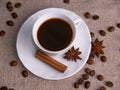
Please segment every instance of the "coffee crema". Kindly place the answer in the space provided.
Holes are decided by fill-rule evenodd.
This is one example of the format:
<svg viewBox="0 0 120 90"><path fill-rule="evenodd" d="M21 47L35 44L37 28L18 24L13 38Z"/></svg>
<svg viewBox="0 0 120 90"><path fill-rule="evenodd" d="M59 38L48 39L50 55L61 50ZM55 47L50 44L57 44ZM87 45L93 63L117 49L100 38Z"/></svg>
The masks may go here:
<svg viewBox="0 0 120 90"><path fill-rule="evenodd" d="M37 36L37 38L39 42L42 46L43 47L48 50L53 51L57 51L61 50L65 48L71 43L73 35L73 32L71 26L65 21L61 19L57 18L53 18L51 19L50 19L46 21L41 25L40 26L38 29Z"/></svg>

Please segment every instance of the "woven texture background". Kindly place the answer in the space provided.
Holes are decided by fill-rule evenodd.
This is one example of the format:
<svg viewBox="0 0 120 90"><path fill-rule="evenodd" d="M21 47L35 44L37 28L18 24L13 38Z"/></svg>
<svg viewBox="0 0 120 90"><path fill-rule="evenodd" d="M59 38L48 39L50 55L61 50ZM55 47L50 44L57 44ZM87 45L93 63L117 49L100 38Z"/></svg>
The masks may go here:
<svg viewBox="0 0 120 90"><path fill-rule="evenodd" d="M6 35L2 37L0 37L0 87L4 85L8 86L9 88L13 88L16 90L75 90L74 86L73 88L73 83L77 81L77 79L82 75L80 74L84 73L84 68L88 67L95 70L96 72L96 76L97 74L101 74L106 78L102 82L97 80L96 77L90 77L91 85L91 87L87 90L95 90L101 86L104 85L105 81L110 80L115 84L112 88L107 88L107 90L120 90L120 29L116 27L116 23L120 22L120 0L70 0L70 3L68 4L63 3L63 0L10 0L13 4L17 2L21 2L22 4L21 8L13 10L18 13L18 19L12 19L11 15L10 14L6 8L6 2L9 0L0 0L0 30L2 30L6 31ZM16 50L16 39L19 29L24 21L31 15L37 11L43 9L48 8L50 7L55 7L64 8L70 10L74 12L84 19L84 20L87 24L90 30L91 31L95 33L95 38L94 36L93 41L97 36L100 40L104 40L104 45L107 47L103 50L105 51L105 55L108 58L106 63L102 63L99 58L95 57L94 61L96 62L92 65L85 65L83 69L73 76L69 78L63 80L55 81L51 81L42 79L35 76L29 72L29 77L25 78L21 75L21 71L25 69L18 58ZM85 18L84 15L85 12L90 12L92 16L96 14L100 16L100 19L95 21L95 20ZM16 24L12 27L7 26L6 23L7 20L13 20ZM107 34L105 37L100 36L98 32L99 32L100 29L106 30ZM8 64L13 60L17 60L18 61L18 65L14 67L12 67ZM110 26L115 26L115 31L110 33L106 29ZM85 89L82 84L78 90L85 90Z"/></svg>

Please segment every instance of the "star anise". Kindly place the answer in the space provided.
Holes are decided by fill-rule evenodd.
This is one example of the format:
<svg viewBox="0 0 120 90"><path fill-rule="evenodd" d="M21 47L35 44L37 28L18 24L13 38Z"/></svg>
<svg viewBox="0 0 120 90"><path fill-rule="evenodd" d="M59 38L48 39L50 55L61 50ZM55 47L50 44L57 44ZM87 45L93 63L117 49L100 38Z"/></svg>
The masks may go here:
<svg viewBox="0 0 120 90"><path fill-rule="evenodd" d="M100 54L104 54L103 48L105 48L105 46L103 46L103 39L102 41L98 40L98 38L96 38L96 39L93 43L92 41L92 54L96 55L98 58Z"/></svg>
<svg viewBox="0 0 120 90"><path fill-rule="evenodd" d="M69 50L68 51L67 53L66 51L64 58L68 60L69 62L71 60L76 62L78 58L79 59L82 60L80 59L83 59L78 56L82 53L79 51L79 48L75 49L74 46Z"/></svg>

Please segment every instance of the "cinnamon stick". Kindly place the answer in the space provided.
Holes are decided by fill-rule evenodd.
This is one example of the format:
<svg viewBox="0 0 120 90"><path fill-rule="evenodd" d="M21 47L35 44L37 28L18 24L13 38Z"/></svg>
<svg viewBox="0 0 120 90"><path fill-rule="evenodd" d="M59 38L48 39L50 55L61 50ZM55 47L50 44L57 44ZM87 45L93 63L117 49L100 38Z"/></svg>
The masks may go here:
<svg viewBox="0 0 120 90"><path fill-rule="evenodd" d="M51 57L44 53L38 50L37 49L35 56L35 57L49 65L59 71L63 73L67 68L67 66L57 61Z"/></svg>

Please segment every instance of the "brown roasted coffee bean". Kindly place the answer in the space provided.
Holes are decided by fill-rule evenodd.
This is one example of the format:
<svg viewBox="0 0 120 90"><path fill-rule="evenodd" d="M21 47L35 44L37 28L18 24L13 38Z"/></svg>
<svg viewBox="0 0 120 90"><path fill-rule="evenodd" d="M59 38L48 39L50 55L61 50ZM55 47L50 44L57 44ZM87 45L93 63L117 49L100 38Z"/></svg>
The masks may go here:
<svg viewBox="0 0 120 90"><path fill-rule="evenodd" d="M78 82L80 85L83 84L84 80L83 78L79 78L78 81Z"/></svg>
<svg viewBox="0 0 120 90"><path fill-rule="evenodd" d="M91 53L89 57L89 59L94 59L95 55Z"/></svg>
<svg viewBox="0 0 120 90"><path fill-rule="evenodd" d="M17 8L21 7L22 4L18 2L19 3L17 3L14 5L16 9Z"/></svg>
<svg viewBox="0 0 120 90"><path fill-rule="evenodd" d="M94 62L92 59L88 59L87 64L92 65Z"/></svg>
<svg viewBox="0 0 120 90"><path fill-rule="evenodd" d="M83 79L85 80L89 79L89 75L87 74L82 74Z"/></svg>
<svg viewBox="0 0 120 90"><path fill-rule="evenodd" d="M101 86L99 90L108 90L105 88L107 87Z"/></svg>
<svg viewBox="0 0 120 90"><path fill-rule="evenodd" d="M14 12L10 14L12 15L11 16L15 19L19 16L16 14L18 13Z"/></svg>
<svg viewBox="0 0 120 90"><path fill-rule="evenodd" d="M1 32L0 30L0 36L4 36L6 33L6 32L2 30Z"/></svg>
<svg viewBox="0 0 120 90"><path fill-rule="evenodd" d="M109 32L111 32L115 30L115 27L114 26L110 26L108 29Z"/></svg>
<svg viewBox="0 0 120 90"><path fill-rule="evenodd" d="M88 75L93 76L95 75L95 70L91 70L90 74Z"/></svg>
<svg viewBox="0 0 120 90"><path fill-rule="evenodd" d="M84 71L88 74L90 74L91 71L90 68L85 68L85 70Z"/></svg>
<svg viewBox="0 0 120 90"><path fill-rule="evenodd" d="M77 83L74 83L74 88L79 88L79 83L75 82Z"/></svg>
<svg viewBox="0 0 120 90"><path fill-rule="evenodd" d="M70 0L63 0L63 2L67 4L70 3Z"/></svg>
<svg viewBox="0 0 120 90"><path fill-rule="evenodd" d="M100 30L99 33L101 36L106 36L106 32L104 30Z"/></svg>
<svg viewBox="0 0 120 90"><path fill-rule="evenodd" d="M113 83L111 81L107 81L106 84L106 86L111 87L113 87Z"/></svg>
<svg viewBox="0 0 120 90"><path fill-rule="evenodd" d="M97 79L100 81L104 80L104 77L101 75L97 75Z"/></svg>
<svg viewBox="0 0 120 90"><path fill-rule="evenodd" d="M90 32L91 37L94 37L94 33L92 32Z"/></svg>
<svg viewBox="0 0 120 90"><path fill-rule="evenodd" d="M9 26L14 26L14 22L10 20L9 20L5 23Z"/></svg>
<svg viewBox="0 0 120 90"><path fill-rule="evenodd" d="M9 12L13 11L13 7L11 2L10 1L6 3L6 8L9 10L7 11L11 11Z"/></svg>
<svg viewBox="0 0 120 90"><path fill-rule="evenodd" d="M87 90L90 86L90 81L86 81L84 86Z"/></svg>
<svg viewBox="0 0 120 90"><path fill-rule="evenodd" d="M25 69L23 72L22 70L22 74L24 77L28 77L28 73Z"/></svg>
<svg viewBox="0 0 120 90"><path fill-rule="evenodd" d="M93 16L92 17L93 20L98 20L99 18L99 16L97 15L95 15Z"/></svg>
<svg viewBox="0 0 120 90"><path fill-rule="evenodd" d="M100 59L102 62L106 62L107 61L107 57L105 56L101 56Z"/></svg>
<svg viewBox="0 0 120 90"><path fill-rule="evenodd" d="M12 66L16 66L17 65L17 61L11 61L10 64Z"/></svg>
<svg viewBox="0 0 120 90"><path fill-rule="evenodd" d="M84 14L85 18L89 19L91 16L89 12L87 12Z"/></svg>
<svg viewBox="0 0 120 90"><path fill-rule="evenodd" d="M0 89L1 90L8 90L8 87L6 86L2 86Z"/></svg>
<svg viewBox="0 0 120 90"><path fill-rule="evenodd" d="M120 23L119 24L118 22L117 27L120 28Z"/></svg>

